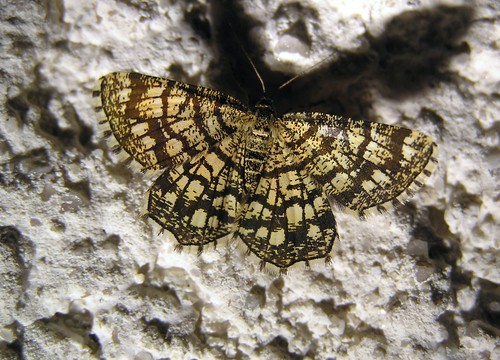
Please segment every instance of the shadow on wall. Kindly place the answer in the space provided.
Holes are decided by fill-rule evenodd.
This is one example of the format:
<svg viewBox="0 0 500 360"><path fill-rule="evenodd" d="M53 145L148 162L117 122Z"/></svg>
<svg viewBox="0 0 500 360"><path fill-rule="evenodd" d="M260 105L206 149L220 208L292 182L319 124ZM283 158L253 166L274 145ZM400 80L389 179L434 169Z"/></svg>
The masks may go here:
<svg viewBox="0 0 500 360"><path fill-rule="evenodd" d="M329 62L300 78L282 90L277 91L277 87L289 79L290 75L270 70L263 61L264 48L251 35L253 27L262 26L262 20L247 16L238 1L213 0L209 3L211 13L206 15L212 20L212 26L199 10L191 10L184 16L201 38L211 42L218 57L212 64L209 76L214 87L252 105L263 96L261 87L242 49L248 52L265 82L270 97L274 100L278 114L293 111L322 111L356 118L363 114L361 109L371 107L363 94L369 86L377 86L385 96L395 98L410 96L440 81L446 81L452 77L445 71L450 58L458 54L469 52L468 44L460 40L470 27L473 16L473 8L465 6L442 6L404 12L388 21L382 34L377 38L366 32L365 37L368 44L363 50L340 54ZM297 20L289 29L296 34L304 34L303 17L318 16L314 9L305 9L298 3L294 3L295 11L299 13ZM280 7L277 12L291 10Z"/></svg>

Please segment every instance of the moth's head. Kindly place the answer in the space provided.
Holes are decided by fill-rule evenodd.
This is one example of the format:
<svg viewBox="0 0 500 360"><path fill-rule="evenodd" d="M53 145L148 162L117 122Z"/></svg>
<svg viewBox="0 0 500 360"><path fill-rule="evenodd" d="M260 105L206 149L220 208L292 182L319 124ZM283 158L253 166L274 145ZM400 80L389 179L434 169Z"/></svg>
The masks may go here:
<svg viewBox="0 0 500 360"><path fill-rule="evenodd" d="M269 117L273 118L277 116L276 115L274 108L273 102L270 98L262 97L256 104L254 108L255 110L256 115L260 117Z"/></svg>

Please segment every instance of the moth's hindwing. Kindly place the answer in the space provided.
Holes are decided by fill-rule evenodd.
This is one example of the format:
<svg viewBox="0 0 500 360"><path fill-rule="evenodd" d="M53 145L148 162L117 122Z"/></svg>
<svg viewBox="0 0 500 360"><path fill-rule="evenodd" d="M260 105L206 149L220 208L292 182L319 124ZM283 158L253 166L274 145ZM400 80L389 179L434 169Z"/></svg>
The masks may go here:
<svg viewBox="0 0 500 360"><path fill-rule="evenodd" d="M243 189L243 150L240 146L242 133L238 132L227 137L200 156L193 158L184 164L165 171L154 183L150 190L148 205L148 215L162 227L173 233L181 245L203 245L214 241L230 233L241 208Z"/></svg>
<svg viewBox="0 0 500 360"><path fill-rule="evenodd" d="M244 209L238 233L247 246L261 259L281 268L285 268L297 262L325 258L331 252L334 241L337 237L336 224L334 217L327 199L308 174L295 165L292 158L286 154L286 150L283 143L276 138L265 163L259 183L254 193L250 195L248 202Z"/></svg>

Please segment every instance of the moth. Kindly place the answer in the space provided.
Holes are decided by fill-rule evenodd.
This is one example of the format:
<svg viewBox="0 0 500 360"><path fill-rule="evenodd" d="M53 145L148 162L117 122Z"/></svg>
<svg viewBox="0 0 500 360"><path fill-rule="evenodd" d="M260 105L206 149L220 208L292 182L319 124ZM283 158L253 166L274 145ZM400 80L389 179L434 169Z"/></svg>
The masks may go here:
<svg viewBox="0 0 500 360"><path fill-rule="evenodd" d="M131 72L115 72L101 77L93 93L100 122L105 128L105 135L115 143L114 152L123 151L146 171L161 171L148 192L147 215L163 229L170 231L181 245L197 246L200 252L204 246L227 236L238 238L260 259L263 268L268 262L285 271L291 264L324 258L329 261L334 241L338 236L330 202L362 216L372 211L385 211L403 202L425 182L435 167L437 147L431 138L419 132L400 127L315 112L297 112L277 116L269 99L263 97L252 110L233 97L208 88Z"/></svg>

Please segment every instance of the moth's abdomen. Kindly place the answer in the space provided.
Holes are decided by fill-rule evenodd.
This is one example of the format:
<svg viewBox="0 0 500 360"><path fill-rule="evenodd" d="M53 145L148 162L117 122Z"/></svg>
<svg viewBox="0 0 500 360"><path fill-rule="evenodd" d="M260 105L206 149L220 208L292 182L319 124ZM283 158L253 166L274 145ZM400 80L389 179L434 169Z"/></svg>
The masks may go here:
<svg viewBox="0 0 500 360"><path fill-rule="evenodd" d="M262 172L263 167L269 153L271 145L271 138L270 129L265 127L257 127L247 133L245 146L244 167L244 188L247 194L255 191Z"/></svg>

